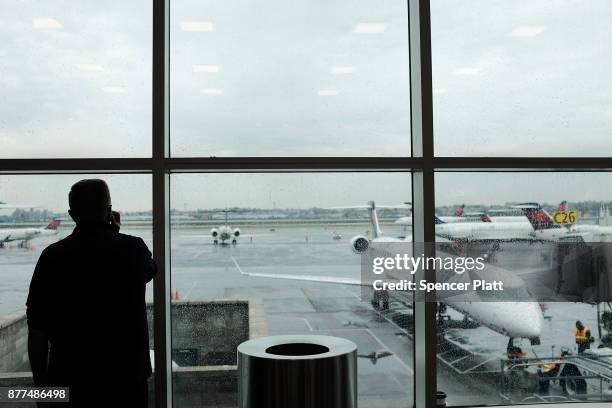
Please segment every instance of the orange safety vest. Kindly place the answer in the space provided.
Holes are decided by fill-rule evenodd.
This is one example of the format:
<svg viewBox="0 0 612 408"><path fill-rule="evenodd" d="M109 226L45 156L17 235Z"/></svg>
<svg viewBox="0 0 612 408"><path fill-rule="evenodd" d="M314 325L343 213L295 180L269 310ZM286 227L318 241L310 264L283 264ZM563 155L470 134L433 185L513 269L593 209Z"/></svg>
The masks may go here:
<svg viewBox="0 0 612 408"><path fill-rule="evenodd" d="M555 368L557 365L558 364L562 363L562 360L559 360L559 359L552 362L545 364L542 365L543 370L544 372L548 372Z"/></svg>
<svg viewBox="0 0 612 408"><path fill-rule="evenodd" d="M590 330L586 327L581 330L579 329L576 330L575 337L576 343L583 343L588 341L587 332Z"/></svg>

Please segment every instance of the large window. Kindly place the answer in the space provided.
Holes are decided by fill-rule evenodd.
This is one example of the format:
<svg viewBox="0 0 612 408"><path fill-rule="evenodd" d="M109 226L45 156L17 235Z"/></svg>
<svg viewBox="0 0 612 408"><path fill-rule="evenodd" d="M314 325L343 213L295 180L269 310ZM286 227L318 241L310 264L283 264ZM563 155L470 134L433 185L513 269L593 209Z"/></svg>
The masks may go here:
<svg viewBox="0 0 612 408"><path fill-rule="evenodd" d="M151 184L149 175L137 174L110 175L106 174L80 174L71 175L0 175L0 220L0 298L0 385L5 386L22 386L32 384L27 349L27 338L28 334L25 309L29 286L36 263L42 251L49 245L70 235L75 226L68 213L68 193L72 184L84 178L103 178L111 189L113 209L121 213L122 221L121 232L141 237L150 248L152 244L151 221ZM152 285L148 285L146 295L150 324L150 337L153 341ZM75 303L87 297L86 290L73 296ZM91 275L91 282L95 285L96 277ZM116 283L118 289L123 283L119 279ZM151 340L150 345L154 351L154 344ZM113 300L110 292L108 302Z"/></svg>
<svg viewBox="0 0 612 408"><path fill-rule="evenodd" d="M171 152L174 157L211 156L224 157L243 156L410 156L410 98L407 13L406 1L390 1L380 4L367 0L345 1L295 1L270 0L259 4L243 0L230 2L178 0L171 2Z"/></svg>
<svg viewBox="0 0 612 408"><path fill-rule="evenodd" d="M610 304L539 302L513 309L511 302L475 304L472 308L391 298L388 304L363 297L363 290L344 284L359 277L359 256L352 252L353 237L375 240L371 214L375 202L380 230L394 240L445 244L456 250L466 243L465 235L497 221L516 222L529 243L528 256L498 238L487 263L520 274L543 268L547 258L523 210L538 208L554 215L560 202L579 216L556 231L605 227L610 201L610 78L609 42L612 7L605 1L469 1L420 0L373 2L368 0L228 2L163 0L116 3L7 1L0 6L0 90L4 98L0 112L0 200L14 206L0 206L0 230L46 230L48 218L61 220L60 233L15 241L15 234L0 235L0 330L18 322L34 263L43 247L69 233L65 196L72 182L92 175L109 181L115 208L124 213L125 232L144 237L160 267L149 294L154 367L151 391L156 407L237 406L236 345L252 337L288 333L323 333L348 338L358 345L359 406L433 408L438 390L447 393L449 406L583 400L585 396L577 374L553 383L536 378L575 344L575 320L582 320L601 346L609 329L601 320ZM15 340L0 356L0 385L31 384L24 342ZM505 321L524 326L525 311L539 323L511 341ZM600 388L588 390L588 400L601 400L611 391L599 370ZM531 369L513 372L526 358ZM425 271L426 280L436 281L435 271ZM586 236L574 230L569 238Z"/></svg>
<svg viewBox="0 0 612 408"><path fill-rule="evenodd" d="M411 199L410 173L239 173L235 174L178 174L171 177L172 229L172 355L174 363L174 402L177 407L199 406L235 406L237 402L236 365L237 345L250 338L268 335L295 334L317 334L344 337L356 343L359 351L358 372L359 405L370 406L385 400L386 406L406 407L412 404L413 390L412 305L392 297L387 307L372 306L373 295L363 299L360 285L361 257L352 245L359 236L374 240L376 227L370 220L368 202L374 200L382 207L378 211L379 228L388 236L401 236L405 234L404 226L395 221L409 214L409 209L401 204Z"/></svg>
<svg viewBox="0 0 612 408"><path fill-rule="evenodd" d="M567 401L589 397L599 401L610 392L610 382L604 379L606 372L595 368L600 355L612 357L606 316L610 314L609 293L611 281L606 277L595 282L604 297L595 302L581 286L593 272L607 277L612 272L598 260L610 261L607 254L612 237L612 220L609 209L612 198L609 189L601 186L612 186L612 174L597 172L495 173L485 172L453 173L441 172L436 174L436 208L442 222L436 228L437 240L450 239L477 242L479 253L488 255L487 267L498 268L498 276L512 275L512 286L499 293L492 293L480 303L452 302L438 312L438 388L447 392L450 404L458 406ZM596 253L574 269L568 257L564 259L560 249L564 249L557 239L579 239L587 245L603 249L603 257ZM576 341L577 320L590 330L593 340L588 349L581 351ZM535 229L524 211L550 216L550 222L542 222ZM573 220L563 220L566 212L572 213Z"/></svg>
<svg viewBox="0 0 612 408"><path fill-rule="evenodd" d="M612 80L608 74L612 67L612 60L607 45L612 35L612 27L608 24L612 16L612 7L607 0L594 0L589 2L533 0L474 0L457 2L452 0L431 0L434 114L435 118L436 154L443 156L584 156L608 156L612 150L609 134L612 129L612 98L607 90L612 86Z"/></svg>
<svg viewBox="0 0 612 408"><path fill-rule="evenodd" d="M151 155L150 141L151 123L151 33L152 23L150 2L139 0L126 2L119 0L108 1L103 4L91 1L65 1L8 0L2 2L0 16L0 92L4 101L0 107L0 158L119 157L145 157Z"/></svg>

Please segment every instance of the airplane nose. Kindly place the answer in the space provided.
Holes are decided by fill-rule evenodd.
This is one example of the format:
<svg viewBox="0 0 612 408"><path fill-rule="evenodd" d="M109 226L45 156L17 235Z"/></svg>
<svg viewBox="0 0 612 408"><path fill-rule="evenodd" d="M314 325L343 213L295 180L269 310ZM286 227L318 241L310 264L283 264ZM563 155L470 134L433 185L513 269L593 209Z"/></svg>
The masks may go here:
<svg viewBox="0 0 612 408"><path fill-rule="evenodd" d="M512 311L514 324L509 325L511 329L507 330L515 337L533 338L538 337L541 335L543 327L543 319L542 312L538 303L536 302L516 302Z"/></svg>

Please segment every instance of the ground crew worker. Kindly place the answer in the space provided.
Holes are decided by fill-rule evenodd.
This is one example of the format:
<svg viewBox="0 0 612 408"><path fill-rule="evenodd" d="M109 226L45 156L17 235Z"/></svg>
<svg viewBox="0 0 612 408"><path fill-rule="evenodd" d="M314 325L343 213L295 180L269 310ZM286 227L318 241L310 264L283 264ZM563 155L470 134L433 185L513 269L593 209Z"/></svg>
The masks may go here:
<svg viewBox="0 0 612 408"><path fill-rule="evenodd" d="M538 390L539 394L549 394L550 384L550 380L545 378L556 377L560 366L563 361L559 359L548 363L542 364L538 372L540 377Z"/></svg>
<svg viewBox="0 0 612 408"><path fill-rule="evenodd" d="M578 347L578 353L581 353L590 348L590 344L593 340L592 336L589 328L585 327L580 321L576 321L575 341Z"/></svg>

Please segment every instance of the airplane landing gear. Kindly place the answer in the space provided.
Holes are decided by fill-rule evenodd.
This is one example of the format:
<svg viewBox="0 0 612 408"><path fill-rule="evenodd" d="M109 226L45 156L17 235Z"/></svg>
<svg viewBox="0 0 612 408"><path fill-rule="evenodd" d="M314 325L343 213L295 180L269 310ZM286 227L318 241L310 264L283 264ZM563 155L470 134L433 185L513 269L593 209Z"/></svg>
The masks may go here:
<svg viewBox="0 0 612 408"><path fill-rule="evenodd" d="M216 238L213 242L214 245L218 245L218 241Z"/></svg>
<svg viewBox="0 0 612 408"><path fill-rule="evenodd" d="M510 337L509 340L507 347L507 354L508 360L514 360L518 363L520 363L526 361L524 359L526 355L520 347L514 345L514 338Z"/></svg>
<svg viewBox="0 0 612 408"><path fill-rule="evenodd" d="M232 242L233 245L236 245L237 244L237 240L235 239L233 239Z"/></svg>

